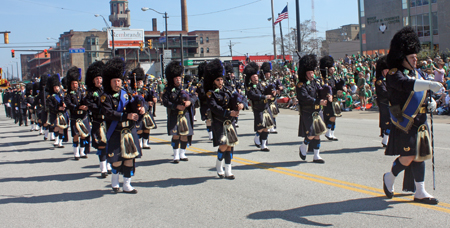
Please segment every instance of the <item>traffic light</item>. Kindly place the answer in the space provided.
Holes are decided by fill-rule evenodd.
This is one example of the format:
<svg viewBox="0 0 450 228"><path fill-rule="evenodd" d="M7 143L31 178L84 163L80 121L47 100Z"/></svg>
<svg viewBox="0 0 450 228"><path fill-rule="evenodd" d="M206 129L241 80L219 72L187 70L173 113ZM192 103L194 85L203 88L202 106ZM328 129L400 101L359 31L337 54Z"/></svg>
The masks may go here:
<svg viewBox="0 0 450 228"><path fill-rule="evenodd" d="M152 49L152 41L150 38L148 41L148 48L151 49Z"/></svg>
<svg viewBox="0 0 450 228"><path fill-rule="evenodd" d="M144 47L144 43L140 42L142 43L139 44L140 50L141 51L145 50L143 49Z"/></svg>
<svg viewBox="0 0 450 228"><path fill-rule="evenodd" d="M12 58L15 58L15 52L13 48L11 51L11 54Z"/></svg>
<svg viewBox="0 0 450 228"><path fill-rule="evenodd" d="M48 53L47 49L44 49L44 53L46 58L48 57Z"/></svg>
<svg viewBox="0 0 450 228"><path fill-rule="evenodd" d="M9 33L4 33L4 42L5 44L9 44Z"/></svg>

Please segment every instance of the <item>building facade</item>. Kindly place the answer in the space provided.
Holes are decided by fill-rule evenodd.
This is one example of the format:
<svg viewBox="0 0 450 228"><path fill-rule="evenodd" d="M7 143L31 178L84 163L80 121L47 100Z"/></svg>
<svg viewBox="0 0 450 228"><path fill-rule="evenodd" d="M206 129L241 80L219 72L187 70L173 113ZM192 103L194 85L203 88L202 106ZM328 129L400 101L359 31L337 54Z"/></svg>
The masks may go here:
<svg viewBox="0 0 450 228"><path fill-rule="evenodd" d="M321 53L322 56L329 55L336 52L335 50L331 50L329 46L336 47L340 47L344 48L356 42L347 43L345 42L353 41L359 39L359 24L347 24L349 25L344 25L337 29L327 30L326 33L326 39L322 42ZM351 53L350 51L349 49L349 53Z"/></svg>
<svg viewBox="0 0 450 228"><path fill-rule="evenodd" d="M363 54L373 54L376 52L383 54L389 50L390 42L395 33L405 26L412 26L417 33L422 44L423 49L433 50L437 52L449 52L450 48L450 40L445 38L450 36L450 27L449 29L450 19L448 16L450 12L450 1L446 0L358 0L361 36L360 48Z"/></svg>

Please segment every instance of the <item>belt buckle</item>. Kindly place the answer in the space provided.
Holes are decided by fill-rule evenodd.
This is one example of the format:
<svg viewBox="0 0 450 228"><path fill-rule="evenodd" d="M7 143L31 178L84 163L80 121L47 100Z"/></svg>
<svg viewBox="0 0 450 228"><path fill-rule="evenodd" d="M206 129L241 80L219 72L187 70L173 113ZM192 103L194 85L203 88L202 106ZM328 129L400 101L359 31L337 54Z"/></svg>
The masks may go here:
<svg viewBox="0 0 450 228"><path fill-rule="evenodd" d="M315 108L313 109L317 109L315 110L320 109L320 106L319 105L315 105Z"/></svg>
<svg viewBox="0 0 450 228"><path fill-rule="evenodd" d="M79 115L83 114L83 111L77 111L78 116Z"/></svg>
<svg viewBox="0 0 450 228"><path fill-rule="evenodd" d="M426 113L426 107L420 107L419 109L419 113L422 113L420 114Z"/></svg>
<svg viewBox="0 0 450 228"><path fill-rule="evenodd" d="M121 124L123 128L128 127L129 127L129 121L125 121L121 123Z"/></svg>

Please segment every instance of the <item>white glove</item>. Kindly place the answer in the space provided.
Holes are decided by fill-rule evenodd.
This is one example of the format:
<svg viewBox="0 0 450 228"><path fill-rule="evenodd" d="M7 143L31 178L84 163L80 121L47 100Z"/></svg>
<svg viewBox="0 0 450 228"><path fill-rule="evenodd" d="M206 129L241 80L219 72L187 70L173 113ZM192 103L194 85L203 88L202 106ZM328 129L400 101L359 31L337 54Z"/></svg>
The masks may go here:
<svg viewBox="0 0 450 228"><path fill-rule="evenodd" d="M15 107L15 110L19 110L19 108L17 107Z"/></svg>
<svg viewBox="0 0 450 228"><path fill-rule="evenodd" d="M431 90L434 92L436 92L440 90L443 86L441 83L435 81L419 80L415 80L414 89L414 91L422 91Z"/></svg>
<svg viewBox="0 0 450 228"><path fill-rule="evenodd" d="M436 110L437 106L437 105L436 101L432 98L431 97L431 101L428 102L428 104L427 108L429 112L434 112Z"/></svg>

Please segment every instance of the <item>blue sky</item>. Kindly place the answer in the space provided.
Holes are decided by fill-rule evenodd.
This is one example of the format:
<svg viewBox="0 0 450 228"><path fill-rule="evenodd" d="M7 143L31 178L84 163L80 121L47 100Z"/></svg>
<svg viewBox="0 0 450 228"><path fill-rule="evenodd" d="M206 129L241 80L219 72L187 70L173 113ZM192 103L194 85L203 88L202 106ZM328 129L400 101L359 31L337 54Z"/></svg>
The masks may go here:
<svg viewBox="0 0 450 228"><path fill-rule="evenodd" d="M55 45L55 40L47 40L47 37L56 39L63 33L72 29L76 31L87 31L93 29L101 30L106 25L101 18L94 17L94 14L100 14L108 18L109 13L109 0L78 0L74 1L62 0L20 0L8 1L4 0L0 9L0 31L11 31L9 36L10 44L6 45L0 39L0 65L4 70L14 64L14 71L16 76L16 63L19 55L25 52L16 52L16 59L11 58L11 49L19 50L32 49L44 49ZM220 30L220 43L221 55L226 56L230 54L228 46L230 39L233 44L233 55L253 54L273 54L271 21L266 20L271 17L271 0L187 0L187 6L189 30ZM151 30L151 18L158 18L158 30L164 30L164 20L162 16L152 11L141 12L141 7L149 7L161 12L168 12L168 30L181 30L181 17L180 0L163 0L159 1L129 0L129 8L131 12L131 28L142 28L146 30ZM358 23L357 0L314 0L316 26L319 31L318 36L325 38L325 30L338 28L343 25ZM295 0L274 0L274 17L283 10L287 3L289 8L289 27L295 27ZM311 0L299 0L301 21L311 19L312 12L311 5ZM282 20L283 34L288 31L288 20ZM276 31L278 36L280 31L277 25Z"/></svg>

